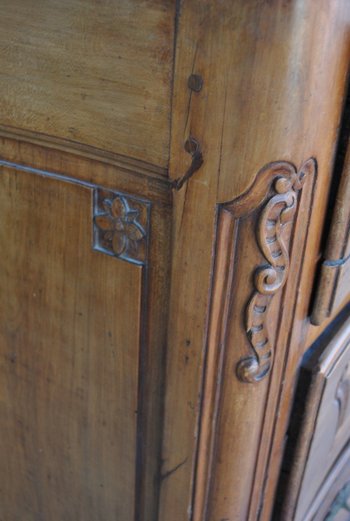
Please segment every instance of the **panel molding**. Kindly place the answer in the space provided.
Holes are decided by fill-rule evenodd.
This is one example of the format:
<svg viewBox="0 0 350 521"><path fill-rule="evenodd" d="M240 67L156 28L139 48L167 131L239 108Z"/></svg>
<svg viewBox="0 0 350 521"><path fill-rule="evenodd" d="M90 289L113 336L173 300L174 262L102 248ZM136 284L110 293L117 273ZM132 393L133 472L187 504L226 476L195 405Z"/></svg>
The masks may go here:
<svg viewBox="0 0 350 521"><path fill-rule="evenodd" d="M86 144L36 132L0 124L0 137L29 143L47 148L60 150L60 151L73 154L105 163L110 164L119 168L133 176L147 176L156 179L166 185L172 186L172 182L167 179L168 169L163 167L130 157L107 151Z"/></svg>

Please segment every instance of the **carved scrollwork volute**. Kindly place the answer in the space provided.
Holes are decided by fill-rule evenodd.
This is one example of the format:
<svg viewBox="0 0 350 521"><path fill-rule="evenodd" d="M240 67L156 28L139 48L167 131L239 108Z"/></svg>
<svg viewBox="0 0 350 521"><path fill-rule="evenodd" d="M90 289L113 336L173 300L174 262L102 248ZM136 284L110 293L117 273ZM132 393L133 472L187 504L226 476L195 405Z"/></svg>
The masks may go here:
<svg viewBox="0 0 350 521"><path fill-rule="evenodd" d="M227 381L224 377L226 370L235 375L235 386L241 383L255 383L264 379L271 370L276 350L284 358L289 348L289 332L293 325L295 313L295 305L307 241L317 175L317 162L312 157L298 169L291 163L283 161L269 163L258 172L253 183L248 190L233 200L220 204L218 210L215 252L208 332L208 363L216 364L216 379L222 381ZM293 278L286 284L290 270L292 265Z"/></svg>
<svg viewBox="0 0 350 521"><path fill-rule="evenodd" d="M254 291L247 305L245 315L247 336L251 347L251 354L238 362L236 372L239 379L244 382L251 383L259 381L265 377L271 369L273 358L273 348L267 325L268 311L272 300L277 293L281 291L287 280L290 262L289 257L289 243L284 242L283 233L283 227L289 223L293 223L298 203L298 191L302 188L307 170L303 168L298 172L294 172L290 175L281 175L276 177L273 183L273 193L262 208L257 227L256 238L260 249L266 261L255 268L254 275Z"/></svg>

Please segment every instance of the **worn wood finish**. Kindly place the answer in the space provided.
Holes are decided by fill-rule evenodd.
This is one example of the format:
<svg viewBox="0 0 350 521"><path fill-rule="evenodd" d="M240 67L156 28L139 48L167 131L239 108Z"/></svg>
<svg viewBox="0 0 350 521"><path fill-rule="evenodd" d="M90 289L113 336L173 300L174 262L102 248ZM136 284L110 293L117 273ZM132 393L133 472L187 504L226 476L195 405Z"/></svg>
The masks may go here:
<svg viewBox="0 0 350 521"><path fill-rule="evenodd" d="M296 397L300 410L295 409L292 418L292 428L289 434L289 444L287 448L288 464L291 468L286 468L282 478L286 493L280 519L287 521L304 521L313 517L308 513L315 508L314 503L327 476L342 450L349 440L350 415L350 321L346 320L332 340L325 345L322 341L314 348L304 364L301 371L299 388ZM285 474L289 471L288 484ZM295 418L299 419L298 425Z"/></svg>
<svg viewBox="0 0 350 521"><path fill-rule="evenodd" d="M306 516L303 521L349 521L349 514L348 510L344 508L344 504L349 504L349 500L350 466L350 445L348 444L342 452L324 481ZM272 518L275 521L280 520L280 513Z"/></svg>
<svg viewBox="0 0 350 521"><path fill-rule="evenodd" d="M38 169L51 171L58 175L62 174L85 183L103 186L112 190L116 188L120 191L135 195L139 194L143 197L162 207L170 207L172 199L171 185L167 179L157 173L144 170L139 162L126 160L121 162L115 157L102 156L89 149L78 149L74 147L56 148L56 141L49 139L45 142L35 142L27 135L11 133L0 128L0 158L11 163L17 163L30 168L34 167Z"/></svg>
<svg viewBox="0 0 350 521"><path fill-rule="evenodd" d="M164 167L168 162L169 136L170 96L175 12L175 4L172 0L152 1L124 0L116 2L91 0L87 1L73 0L38 2L34 0L1 0L0 65L0 124L94 146Z"/></svg>
<svg viewBox="0 0 350 521"><path fill-rule="evenodd" d="M295 304L293 334L288 343L293 361L285 373L285 353L279 352L277 377L262 383L263 388L270 386L267 417L260 435L259 453L250 452L251 459L256 461L249 511L237 500L227 516L230 520L256 520L260 506L260 520L267 521L270 517L287 422L291 391L304 341L300 328L307 324L308 306L319 252L320 230L325 210L338 125L342 106L349 52L348 26L349 16L347 1L289 2L275 0L271 2L219 2L193 1L180 4L176 53L170 168L170 176L174 179L187 170L191 160L182 145L191 134L201 145L204 164L174 196L173 260L169 331L163 458L163 480L161 490L160 520L201 519L201 511L196 509L200 473L196 471L195 455L202 428L201 420L209 403L202 400L203 368L216 379L216 368L208 362L206 346L209 299L212 274L212 258L218 205L237 198L251 186L258 170L272 161L288 161L299 166L309 157L316 157L318 165L318 181L312 213L305 262ZM230 396L232 410L241 406L241 415L226 424L227 444L246 428L245 419L265 391L250 391L252 397L244 402L237 393ZM245 483L251 479L252 463L243 464L237 459L220 478L222 484L240 476ZM204 81L201 90L195 91L187 86L190 73L200 75ZM244 353L234 341L228 348L239 359L250 347L244 344ZM246 454L250 447L240 437L234 454ZM216 453L219 463L231 455ZM216 422L207 414L214 431ZM217 501L224 500L217 488ZM274 417L281 418L276 426ZM209 516L207 521L217 519Z"/></svg>

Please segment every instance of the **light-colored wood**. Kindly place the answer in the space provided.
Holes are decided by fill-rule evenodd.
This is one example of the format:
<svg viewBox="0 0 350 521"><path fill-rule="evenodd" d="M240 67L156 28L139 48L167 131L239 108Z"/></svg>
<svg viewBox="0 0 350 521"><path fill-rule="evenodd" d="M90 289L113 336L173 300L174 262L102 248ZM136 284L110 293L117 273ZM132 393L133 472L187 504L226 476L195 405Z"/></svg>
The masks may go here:
<svg viewBox="0 0 350 521"><path fill-rule="evenodd" d="M350 479L350 446L348 445L339 458L329 474L323 486L317 499L314 504L315 508L310 513L312 521L349 521L349 515L350 499L349 495ZM344 507L346 503L347 508Z"/></svg>
<svg viewBox="0 0 350 521"><path fill-rule="evenodd" d="M0 65L0 124L62 138L71 141L90 145L164 167L168 162L170 99L175 11L175 3L170 0L152 0L145 3L139 0L103 1L66 0L38 2L34 0L1 0Z"/></svg>
<svg viewBox="0 0 350 521"><path fill-rule="evenodd" d="M177 37L170 165L170 176L174 179L188 168L191 159L182 146L191 134L200 144L204 162L182 189L174 194L173 268L172 272L163 453L163 474L167 477L162 481L160 520L201 519L201 512L196 511L197 480L196 453L202 429L201 419L208 402L202 403L203 368L208 364L207 343L208 308L213 265L212 258L218 205L235 200L251 186L258 170L272 161L288 161L299 166L309 157L316 157L318 165L318 178L307 245L307 253L295 303L293 333L288 342L290 355L282 347L276 359L278 369L269 383L268 413L261 430L258 453L242 440L236 445L235 454L250 454L248 469L239 459L219 478L228 484L236 475L252 487L244 489L244 499L237 500L226 517L231 520L254 521L258 515L264 521L270 518L281 459L291 397L299 358L305 347L301 326L307 326L308 307L319 253L320 233L326 205L337 132L343 101L349 52L348 26L350 13L346 1L260 2L217 2L193 0L180 5ZM226 420L227 444L245 428L246 414L265 391L261 390L243 402L239 393L231 394L232 408L240 408L241 414ZM190 73L199 74L203 79L202 89L196 93L186 86ZM241 354L242 347L232 337L228 351ZM233 367L226 367L226 379L235 378ZM255 460L254 480L250 482L251 460ZM214 456L221 462L230 455L218 453ZM294 360L289 369L284 371L289 355ZM215 382L215 367L206 367ZM224 498L216 488L216 500L224 502ZM208 414L214 432L216 427L215 419ZM217 520L209 516L206 521Z"/></svg>

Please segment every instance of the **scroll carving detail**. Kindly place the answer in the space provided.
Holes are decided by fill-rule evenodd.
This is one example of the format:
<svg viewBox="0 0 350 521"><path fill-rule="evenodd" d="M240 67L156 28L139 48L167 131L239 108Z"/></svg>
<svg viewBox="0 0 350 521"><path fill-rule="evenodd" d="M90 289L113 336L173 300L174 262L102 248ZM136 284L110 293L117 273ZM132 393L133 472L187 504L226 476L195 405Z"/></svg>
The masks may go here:
<svg viewBox="0 0 350 521"><path fill-rule="evenodd" d="M299 172L295 172L288 176L280 176L275 179L273 186L274 193L264 206L258 222L257 241L260 249L267 262L260 265L254 271L254 284L255 288L246 309L246 331L251 347L252 354L241 359L238 363L236 368L237 376L241 381L251 383L259 381L268 374L272 366L273 350L267 326L268 309L275 294L282 289L286 282L289 268L289 244L284 241L282 232L285 225L292 222L296 213L298 198L298 192L302 187L306 173L302 168Z"/></svg>

